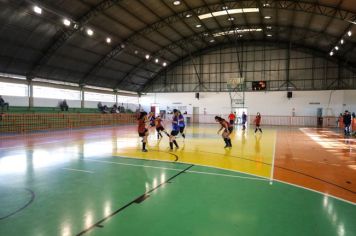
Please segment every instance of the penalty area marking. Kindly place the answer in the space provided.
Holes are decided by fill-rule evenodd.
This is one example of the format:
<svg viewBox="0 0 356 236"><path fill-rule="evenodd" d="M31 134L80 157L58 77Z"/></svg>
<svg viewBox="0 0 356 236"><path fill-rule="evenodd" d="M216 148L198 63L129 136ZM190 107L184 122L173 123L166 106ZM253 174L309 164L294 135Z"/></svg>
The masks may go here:
<svg viewBox="0 0 356 236"><path fill-rule="evenodd" d="M67 168L62 168L62 169L70 171L82 172L87 173L93 174L95 172L91 171L81 170L77 169Z"/></svg>

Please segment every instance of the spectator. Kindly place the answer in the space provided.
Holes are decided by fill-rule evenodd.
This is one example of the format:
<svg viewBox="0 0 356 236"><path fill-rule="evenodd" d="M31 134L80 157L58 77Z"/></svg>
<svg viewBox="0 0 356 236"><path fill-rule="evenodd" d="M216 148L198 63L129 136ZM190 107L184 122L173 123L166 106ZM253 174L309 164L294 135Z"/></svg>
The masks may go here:
<svg viewBox="0 0 356 236"><path fill-rule="evenodd" d="M356 117L356 116L355 112L352 112L352 118L355 119Z"/></svg>
<svg viewBox="0 0 356 236"><path fill-rule="evenodd" d="M347 111L349 110L346 110L343 116L343 122L345 127L344 128L344 132L345 136L348 135L352 134L351 133L350 131L351 122L352 118L351 120L351 114Z"/></svg>
<svg viewBox="0 0 356 236"><path fill-rule="evenodd" d="M101 113L108 113L108 107L106 105L102 105L102 104L100 101L97 105L98 109Z"/></svg>
<svg viewBox="0 0 356 236"><path fill-rule="evenodd" d="M119 113L118 110L118 108L116 104L114 104L111 109L110 112L111 113Z"/></svg>
<svg viewBox="0 0 356 236"><path fill-rule="evenodd" d="M10 103L6 102L5 101L0 94L0 106L2 110L6 107L8 112L9 109L9 104Z"/></svg>
<svg viewBox="0 0 356 236"><path fill-rule="evenodd" d="M63 101L59 103L59 104L61 111L68 111L69 106L68 105L65 99Z"/></svg>

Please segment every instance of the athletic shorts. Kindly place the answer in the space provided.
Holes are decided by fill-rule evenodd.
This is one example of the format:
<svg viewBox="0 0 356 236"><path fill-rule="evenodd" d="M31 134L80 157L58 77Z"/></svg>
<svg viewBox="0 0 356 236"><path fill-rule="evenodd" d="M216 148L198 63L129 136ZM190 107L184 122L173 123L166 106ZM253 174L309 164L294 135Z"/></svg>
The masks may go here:
<svg viewBox="0 0 356 236"><path fill-rule="evenodd" d="M230 128L226 129L225 128L225 132L229 131L227 132L232 133L233 129L233 127L228 127Z"/></svg>
<svg viewBox="0 0 356 236"><path fill-rule="evenodd" d="M180 129L179 132L182 133L183 133L185 128L185 126L181 127L178 128Z"/></svg>
<svg viewBox="0 0 356 236"><path fill-rule="evenodd" d="M146 134L148 130L146 128L145 131L141 133L137 133L139 134L139 137L143 137L147 135Z"/></svg>
<svg viewBox="0 0 356 236"><path fill-rule="evenodd" d="M151 123L150 126L153 127L156 125L153 123Z"/></svg>
<svg viewBox="0 0 356 236"><path fill-rule="evenodd" d="M175 130L172 130L171 133L172 136L174 136L178 135L179 131Z"/></svg>
<svg viewBox="0 0 356 236"><path fill-rule="evenodd" d="M234 120L230 120L230 124L233 125L234 124Z"/></svg>
<svg viewBox="0 0 356 236"><path fill-rule="evenodd" d="M162 127L156 127L156 131L159 132L164 130L165 129L161 126Z"/></svg>

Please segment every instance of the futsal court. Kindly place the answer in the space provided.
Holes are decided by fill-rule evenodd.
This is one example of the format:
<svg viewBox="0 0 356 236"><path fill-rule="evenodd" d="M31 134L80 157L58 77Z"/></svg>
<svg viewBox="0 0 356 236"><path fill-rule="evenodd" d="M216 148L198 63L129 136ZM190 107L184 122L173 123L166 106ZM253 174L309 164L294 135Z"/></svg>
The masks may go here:
<svg viewBox="0 0 356 236"><path fill-rule="evenodd" d="M148 153L142 153L135 126L122 126L114 128L103 128L30 134L25 136L1 137L0 181L1 191L1 235L209 235L339 235L354 235L356 231L354 220L356 215L355 202L355 189L352 185L356 180L348 166L351 160L355 160L354 143L349 151L339 148L343 143L342 138L330 131L294 128L288 129L268 127L263 134L254 134L252 129L235 131L232 138L233 148L226 149L216 133L217 125L196 125L187 128L186 139L178 138L179 149L170 152L167 136L158 141L154 134L150 135ZM304 146L304 153L299 153L299 144ZM321 137L317 143L312 137Z"/></svg>
<svg viewBox="0 0 356 236"><path fill-rule="evenodd" d="M356 236L356 0L63 0L0 0L0 236L276 236Z"/></svg>

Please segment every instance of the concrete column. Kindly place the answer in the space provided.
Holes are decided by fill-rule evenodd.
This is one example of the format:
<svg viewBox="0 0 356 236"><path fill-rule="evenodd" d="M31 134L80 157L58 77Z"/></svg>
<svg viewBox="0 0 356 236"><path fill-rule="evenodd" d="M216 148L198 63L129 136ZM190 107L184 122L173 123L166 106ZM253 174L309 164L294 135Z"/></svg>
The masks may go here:
<svg viewBox="0 0 356 236"><path fill-rule="evenodd" d="M33 88L32 79L27 79L28 85L28 96L29 100L28 107L31 108L34 106L33 92Z"/></svg>
<svg viewBox="0 0 356 236"><path fill-rule="evenodd" d="M85 102L84 104L85 99L84 95L85 95L84 91L84 87L82 86L80 87L81 101L81 108L84 108Z"/></svg>

